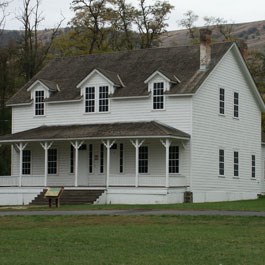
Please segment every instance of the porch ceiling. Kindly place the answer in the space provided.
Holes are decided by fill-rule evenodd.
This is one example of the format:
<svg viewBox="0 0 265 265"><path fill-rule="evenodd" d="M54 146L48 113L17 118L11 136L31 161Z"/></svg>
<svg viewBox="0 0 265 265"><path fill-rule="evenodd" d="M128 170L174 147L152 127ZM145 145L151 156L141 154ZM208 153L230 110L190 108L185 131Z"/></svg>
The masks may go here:
<svg viewBox="0 0 265 265"><path fill-rule="evenodd" d="M28 130L0 137L0 143L25 142L29 142L61 140L75 140L98 139L137 138L172 138L186 140L190 139L190 135L177 129L155 121L151 121L147 122L137 122L117 123L95 124L71 125L49 126L43 126Z"/></svg>

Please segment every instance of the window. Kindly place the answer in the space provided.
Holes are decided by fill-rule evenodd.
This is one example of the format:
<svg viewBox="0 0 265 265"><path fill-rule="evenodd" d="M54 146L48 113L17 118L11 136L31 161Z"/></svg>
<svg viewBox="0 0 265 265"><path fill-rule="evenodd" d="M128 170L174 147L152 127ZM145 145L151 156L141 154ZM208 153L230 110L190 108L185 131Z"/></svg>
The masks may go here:
<svg viewBox="0 0 265 265"><path fill-rule="evenodd" d="M109 87L107 86L93 86L89 87L86 87L85 90L85 112L87 113L104 112L108 112L109 110Z"/></svg>
<svg viewBox="0 0 265 265"><path fill-rule="evenodd" d="M48 152L48 174L57 174L57 149L49 149Z"/></svg>
<svg viewBox="0 0 265 265"><path fill-rule="evenodd" d="M71 144L70 149L70 173L74 173L74 166L75 162L74 161L75 155L75 151L73 146Z"/></svg>
<svg viewBox="0 0 265 265"><path fill-rule="evenodd" d="M252 173L251 174L252 178L255 178L256 176L256 169L255 171L256 167L256 160L255 162L256 158L255 160L255 155L252 155L252 160L251 171Z"/></svg>
<svg viewBox="0 0 265 265"><path fill-rule="evenodd" d="M220 88L219 93L219 114L224 114L225 112L225 90L222 88Z"/></svg>
<svg viewBox="0 0 265 265"><path fill-rule="evenodd" d="M234 176L237 177L239 176L239 154L236 150L234 153Z"/></svg>
<svg viewBox="0 0 265 265"><path fill-rule="evenodd" d="M123 159L124 153L124 147L122 143L120 145L120 168L119 172L122 173L123 173L124 167L124 157Z"/></svg>
<svg viewBox="0 0 265 265"><path fill-rule="evenodd" d="M224 176L224 151L223 149L219 149L219 174L220 176Z"/></svg>
<svg viewBox="0 0 265 265"><path fill-rule="evenodd" d="M95 112L95 87L87 87L85 91L85 112Z"/></svg>
<svg viewBox="0 0 265 265"><path fill-rule="evenodd" d="M153 109L164 109L164 83L162 82L158 82L160 83L154 83L153 90Z"/></svg>
<svg viewBox="0 0 265 265"><path fill-rule="evenodd" d="M99 89L99 112L108 112L109 107L108 90L108 86L100 86Z"/></svg>
<svg viewBox="0 0 265 265"><path fill-rule="evenodd" d="M100 173L104 173L104 144L101 144L100 147Z"/></svg>
<svg viewBox="0 0 265 265"><path fill-rule="evenodd" d="M179 173L179 147L177 146L170 146L169 149L169 173Z"/></svg>
<svg viewBox="0 0 265 265"><path fill-rule="evenodd" d="M44 115L44 91L35 91L35 115L37 116Z"/></svg>
<svg viewBox="0 0 265 265"><path fill-rule="evenodd" d="M89 173L93 173L93 145L91 144L89 144Z"/></svg>
<svg viewBox="0 0 265 265"><path fill-rule="evenodd" d="M141 146L139 149L139 173L148 173L148 147L146 146Z"/></svg>
<svg viewBox="0 0 265 265"><path fill-rule="evenodd" d="M30 175L31 173L31 151L29 150L23 150L22 155L22 174L25 175Z"/></svg>
<svg viewBox="0 0 265 265"><path fill-rule="evenodd" d="M234 117L237 118L239 117L239 93L235 92L234 93Z"/></svg>

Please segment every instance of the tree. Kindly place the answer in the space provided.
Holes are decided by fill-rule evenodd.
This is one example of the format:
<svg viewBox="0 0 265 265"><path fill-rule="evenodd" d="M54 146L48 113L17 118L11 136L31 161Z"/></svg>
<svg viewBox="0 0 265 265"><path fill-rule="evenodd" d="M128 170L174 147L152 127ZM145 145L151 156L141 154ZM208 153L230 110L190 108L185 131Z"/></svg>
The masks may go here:
<svg viewBox="0 0 265 265"><path fill-rule="evenodd" d="M141 42L141 48L149 48L155 46L156 42L158 42L160 34L165 31L165 29L168 25L166 22L168 15L174 7L167 2L157 1L151 6L146 5L146 0L139 0L139 9L136 9L136 15L135 22L137 26Z"/></svg>
<svg viewBox="0 0 265 265"><path fill-rule="evenodd" d="M104 42L107 35L106 27L110 25L110 21L113 14L113 8L106 6L111 4L114 2L111 0L73 0L72 3L72 7L75 12L75 16L72 20L70 24L74 29L77 35L82 35L86 40L86 44L88 48L88 53L92 53L96 51L104 50Z"/></svg>
<svg viewBox="0 0 265 265"><path fill-rule="evenodd" d="M225 19L218 17L206 17L208 16L204 17L205 25L208 27L212 27L218 31L224 38L225 41L234 41L234 36L233 38L232 34L234 23L232 23L228 24L228 23Z"/></svg>
<svg viewBox="0 0 265 265"><path fill-rule="evenodd" d="M193 40L194 40L198 37L195 36L197 29L195 26L195 22L198 20L199 16L195 14L192 10L188 10L187 12L183 14L185 18L184 17L181 21L180 19L179 25L187 29L189 34L189 37Z"/></svg>
<svg viewBox="0 0 265 265"><path fill-rule="evenodd" d="M45 60L51 47L53 41L58 31L63 19L59 22L56 28L52 30L50 36L50 40L46 42L41 42L39 37L40 33L38 30L39 25L44 19L39 9L40 7L41 0L23 0L23 9L17 19L22 23L24 31L23 38L21 58L22 71L25 76L25 80L28 81L39 71Z"/></svg>
<svg viewBox="0 0 265 265"><path fill-rule="evenodd" d="M0 0L0 34L3 28L4 28L6 15L5 10L8 5L8 2L3 0Z"/></svg>

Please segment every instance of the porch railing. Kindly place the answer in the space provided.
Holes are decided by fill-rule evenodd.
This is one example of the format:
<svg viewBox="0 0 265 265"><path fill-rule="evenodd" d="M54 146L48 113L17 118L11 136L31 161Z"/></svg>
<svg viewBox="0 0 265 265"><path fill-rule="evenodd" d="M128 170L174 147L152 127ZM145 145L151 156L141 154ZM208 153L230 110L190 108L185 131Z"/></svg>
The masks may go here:
<svg viewBox="0 0 265 265"><path fill-rule="evenodd" d="M22 176L22 186L30 187L39 186L43 186L44 184L44 176L42 175L40 176ZM19 176L0 176L0 186L2 187L19 186Z"/></svg>
<svg viewBox="0 0 265 265"><path fill-rule="evenodd" d="M166 177L163 175L139 175L139 187L164 187L166 183ZM110 186L135 186L136 181L135 180L135 175L131 174L125 174L121 175L117 174L110 174ZM44 175L35 175L33 176L22 176L22 186L29 187L33 187L44 186ZM186 176L180 175L169 175L169 187L174 187L187 186L188 181ZM6 187L19 186L19 176L0 176L0 187ZM93 177L95 178L88 177L87 186L105 186L105 176L101 176L99 177ZM61 180L60 179L60 183L54 179L52 184L49 180L47 185L55 185L70 186L74 186L73 179L69 178L65 178Z"/></svg>

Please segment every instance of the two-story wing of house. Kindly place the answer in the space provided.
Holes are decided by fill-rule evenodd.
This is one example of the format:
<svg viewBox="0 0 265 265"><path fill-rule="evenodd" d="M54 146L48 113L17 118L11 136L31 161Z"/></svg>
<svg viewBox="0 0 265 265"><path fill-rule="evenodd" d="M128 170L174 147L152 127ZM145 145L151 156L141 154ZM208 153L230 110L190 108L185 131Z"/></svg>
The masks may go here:
<svg viewBox="0 0 265 265"><path fill-rule="evenodd" d="M264 190L263 163L261 147L261 114L264 110L264 104L237 45L230 42L211 44L211 31L205 29L201 31L201 41L200 45L148 49L53 59L41 71L12 97L8 103L12 108L12 134L0 137L0 143L12 145L12 175L0 178L0 185L12 190L18 189L17 195L27 203L45 187L60 186L70 189L101 189L104 193L98 198L97 203L175 203L184 201L184 194L195 202L253 199ZM4 203L14 203L14 193L8 197L7 188L0 188L11 201ZM22 197L23 192L31 195Z"/></svg>

